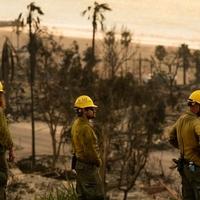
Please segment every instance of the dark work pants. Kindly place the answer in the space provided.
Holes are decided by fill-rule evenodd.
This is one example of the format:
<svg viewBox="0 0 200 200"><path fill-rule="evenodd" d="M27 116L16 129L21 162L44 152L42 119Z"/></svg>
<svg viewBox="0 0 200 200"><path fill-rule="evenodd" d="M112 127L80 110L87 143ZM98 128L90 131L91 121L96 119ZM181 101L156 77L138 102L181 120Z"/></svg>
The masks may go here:
<svg viewBox="0 0 200 200"><path fill-rule="evenodd" d="M6 188L7 184L8 172L8 167L6 159L6 152L4 153L0 153L0 200L6 200Z"/></svg>
<svg viewBox="0 0 200 200"><path fill-rule="evenodd" d="M182 180L182 190L183 200L200 200L200 167L195 167L195 171L194 172L189 169L188 165L185 165L184 167L183 174L181 174Z"/></svg>
<svg viewBox="0 0 200 200"><path fill-rule="evenodd" d="M77 176L76 179L76 189L78 196L78 200L104 200L103 184L99 173L99 168L94 165L88 164L78 161L77 160L76 167Z"/></svg>

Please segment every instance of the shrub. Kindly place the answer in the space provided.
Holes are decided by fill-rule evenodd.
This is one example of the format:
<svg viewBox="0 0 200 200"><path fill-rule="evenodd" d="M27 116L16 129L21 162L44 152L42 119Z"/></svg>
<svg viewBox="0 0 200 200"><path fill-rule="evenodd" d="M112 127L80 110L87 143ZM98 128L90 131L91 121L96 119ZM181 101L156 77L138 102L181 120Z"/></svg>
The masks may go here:
<svg viewBox="0 0 200 200"><path fill-rule="evenodd" d="M36 200L77 200L77 195L74 187L73 184L71 184L67 187L63 185L54 189L55 190L49 190L44 194L43 194L38 197L36 197Z"/></svg>

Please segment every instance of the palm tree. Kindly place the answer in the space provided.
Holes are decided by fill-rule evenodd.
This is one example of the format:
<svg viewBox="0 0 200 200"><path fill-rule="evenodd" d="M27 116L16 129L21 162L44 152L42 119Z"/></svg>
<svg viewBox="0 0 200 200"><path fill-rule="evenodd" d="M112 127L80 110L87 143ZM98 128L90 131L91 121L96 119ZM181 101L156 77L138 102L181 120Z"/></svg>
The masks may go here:
<svg viewBox="0 0 200 200"><path fill-rule="evenodd" d="M19 37L22 30L24 26L24 20L22 16L22 13L20 13L18 17L15 21L16 22L15 25L14 30L15 28L15 32L17 36L17 44L16 42L17 45L16 47L18 51L19 49Z"/></svg>
<svg viewBox="0 0 200 200"><path fill-rule="evenodd" d="M200 50L196 50L193 52L192 59L193 57L193 62L195 63L196 71L196 75L195 73L196 77L196 82L199 82L200 80Z"/></svg>
<svg viewBox="0 0 200 200"><path fill-rule="evenodd" d="M6 38L4 44L3 42L2 54L0 70L0 80L3 81L4 85L6 89L6 95L5 93L7 107L8 111L10 109L9 100L10 89L11 87L10 85L12 81L13 81L16 64L18 64L18 59L17 55L16 50L11 42L8 38Z"/></svg>
<svg viewBox="0 0 200 200"><path fill-rule="evenodd" d="M130 32L127 30L123 30L121 34L121 45L124 47L125 51L125 57L129 56L128 55L128 48L132 40L132 36ZM128 70L128 63L126 60L125 65L125 71L127 74Z"/></svg>
<svg viewBox="0 0 200 200"><path fill-rule="evenodd" d="M41 8L37 6L32 2L27 6L28 12L27 23L29 27L29 40L28 49L30 57L30 78L31 96L31 110L32 128L32 165L34 168L35 164L35 126L34 107L34 83L35 75L36 59L36 55L38 48L37 32L39 31L40 20L38 16L34 18L34 14L36 10L37 14L42 15L44 14L41 9Z"/></svg>
<svg viewBox="0 0 200 200"><path fill-rule="evenodd" d="M93 26L92 36L92 52L93 60L95 57L95 37L97 29L97 23L99 22L101 26L101 30L104 30L104 25L103 23L105 19L105 16L103 14L104 11L111 11L111 9L108 4L104 3L100 4L96 2L95 1L93 6L88 6L87 9L82 12L82 15L85 16L87 12L88 16L89 21L91 18L92 22L92 28Z"/></svg>
<svg viewBox="0 0 200 200"><path fill-rule="evenodd" d="M186 82L186 72L189 66L189 59L191 55L190 53L190 49L189 49L187 44L183 44L179 47L178 52L179 58L183 59L182 60L183 74L183 83L185 86Z"/></svg>
<svg viewBox="0 0 200 200"><path fill-rule="evenodd" d="M157 47L156 45L155 51L155 55L156 57L159 61L159 67L161 70L161 64L167 54L167 52L164 46L160 45L158 45Z"/></svg>
<svg viewBox="0 0 200 200"><path fill-rule="evenodd" d="M104 41L105 45L104 46L105 50L104 60L105 66L109 67L108 68L108 76L112 79L114 78L116 73L118 69L118 64L119 60L118 53L117 49L116 42L115 30L114 29L105 33Z"/></svg>
<svg viewBox="0 0 200 200"><path fill-rule="evenodd" d="M128 30L124 30L123 32L122 30L121 37L121 42L122 46L125 46L123 47L128 48L132 40L132 36L130 32Z"/></svg>

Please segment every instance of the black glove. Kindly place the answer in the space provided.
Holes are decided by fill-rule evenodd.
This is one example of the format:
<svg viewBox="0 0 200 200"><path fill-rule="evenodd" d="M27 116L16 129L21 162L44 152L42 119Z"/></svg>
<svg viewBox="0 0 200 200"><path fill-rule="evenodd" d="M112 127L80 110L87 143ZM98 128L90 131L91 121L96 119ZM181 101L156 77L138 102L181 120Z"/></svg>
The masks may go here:
<svg viewBox="0 0 200 200"><path fill-rule="evenodd" d="M77 158L75 154L72 156L71 167L72 170L75 169L76 165Z"/></svg>

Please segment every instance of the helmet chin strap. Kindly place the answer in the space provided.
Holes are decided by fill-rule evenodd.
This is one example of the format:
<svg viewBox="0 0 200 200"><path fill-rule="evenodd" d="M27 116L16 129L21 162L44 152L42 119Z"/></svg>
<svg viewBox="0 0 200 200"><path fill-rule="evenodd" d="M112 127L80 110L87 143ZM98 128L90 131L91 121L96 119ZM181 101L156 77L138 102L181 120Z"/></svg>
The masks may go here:
<svg viewBox="0 0 200 200"><path fill-rule="evenodd" d="M195 113L199 118L200 115L200 111L199 111Z"/></svg>
<svg viewBox="0 0 200 200"><path fill-rule="evenodd" d="M196 113L199 118L200 115L200 110Z"/></svg>
<svg viewBox="0 0 200 200"><path fill-rule="evenodd" d="M200 117L200 104L198 104L198 112L196 113L198 117L199 115Z"/></svg>

